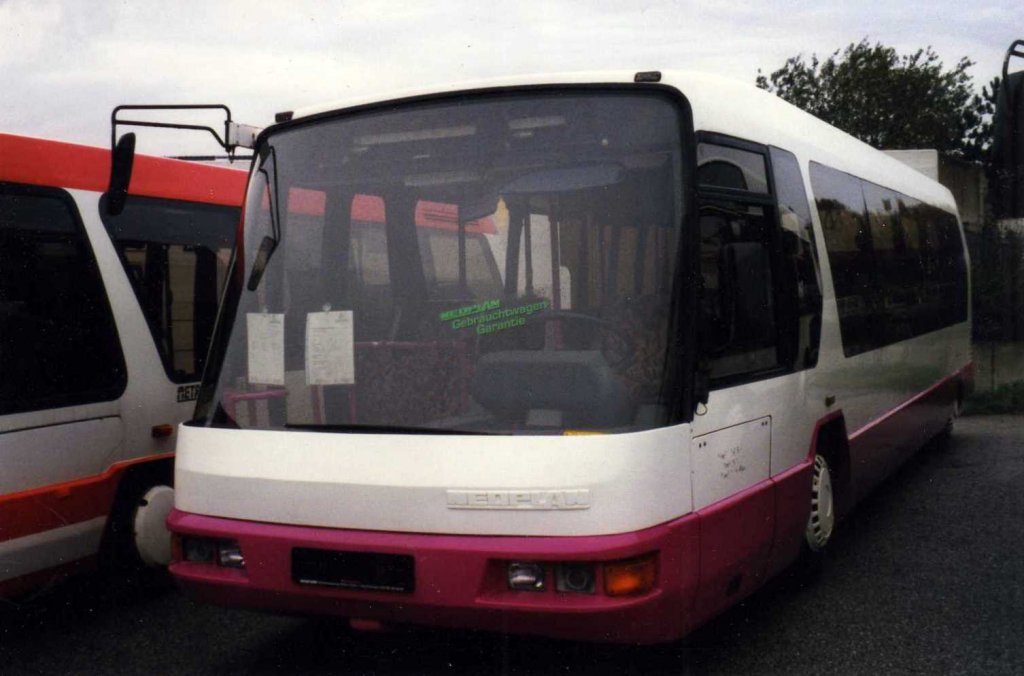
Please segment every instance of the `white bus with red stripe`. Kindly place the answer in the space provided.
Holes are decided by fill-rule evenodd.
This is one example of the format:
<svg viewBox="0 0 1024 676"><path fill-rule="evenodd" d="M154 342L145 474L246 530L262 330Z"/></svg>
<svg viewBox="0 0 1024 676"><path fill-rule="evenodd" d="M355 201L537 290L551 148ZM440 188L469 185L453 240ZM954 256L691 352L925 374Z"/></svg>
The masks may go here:
<svg viewBox="0 0 1024 676"><path fill-rule="evenodd" d="M191 416L203 362L233 246L245 181L245 172L153 157L139 157L123 212L113 216L104 208L111 161L110 150L0 133L0 597L18 594L95 563L101 552L114 563L169 560L169 541L163 521L171 501L172 460L177 424Z"/></svg>
<svg viewBox="0 0 1024 676"><path fill-rule="evenodd" d="M172 530L176 535L172 574L196 598L226 605L345 616L366 623L406 622L607 641L652 642L675 639L743 598L797 559L827 547L839 517L913 451L950 426L971 383L967 259L954 201L946 188L765 92L714 78L675 73L595 74L506 80L288 113L258 137L237 255L194 420L180 427ZM422 213L430 205L450 205L446 240L431 244Z"/></svg>

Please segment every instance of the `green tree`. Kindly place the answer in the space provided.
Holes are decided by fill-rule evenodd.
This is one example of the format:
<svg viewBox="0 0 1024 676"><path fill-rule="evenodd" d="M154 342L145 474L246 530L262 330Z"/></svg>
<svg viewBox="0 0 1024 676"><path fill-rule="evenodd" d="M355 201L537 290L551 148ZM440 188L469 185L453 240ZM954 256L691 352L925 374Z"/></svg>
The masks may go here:
<svg viewBox="0 0 1024 676"><path fill-rule="evenodd" d="M759 70L756 82L759 87L767 90L877 148L931 148L970 160L982 160L992 137L990 118L996 83L991 83L992 91L985 89L979 96L967 71L974 63L965 57L948 70L930 47L900 56L893 48L878 44L872 45L865 39L834 52L822 62L813 53L808 61L802 54L788 58L783 67L766 76Z"/></svg>

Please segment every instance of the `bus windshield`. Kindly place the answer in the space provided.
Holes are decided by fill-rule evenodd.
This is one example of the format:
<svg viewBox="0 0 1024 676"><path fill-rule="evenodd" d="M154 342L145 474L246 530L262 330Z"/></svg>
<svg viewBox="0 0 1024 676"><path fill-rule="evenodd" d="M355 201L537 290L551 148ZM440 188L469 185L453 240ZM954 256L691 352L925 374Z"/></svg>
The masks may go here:
<svg viewBox="0 0 1024 676"><path fill-rule="evenodd" d="M267 135L258 151L244 214L244 237L227 306L220 318L197 414L204 424L245 428L550 434L629 431L665 425L680 388L667 364L675 275L684 210L682 118L675 100L654 91L559 90L465 96L348 113L292 124Z"/></svg>

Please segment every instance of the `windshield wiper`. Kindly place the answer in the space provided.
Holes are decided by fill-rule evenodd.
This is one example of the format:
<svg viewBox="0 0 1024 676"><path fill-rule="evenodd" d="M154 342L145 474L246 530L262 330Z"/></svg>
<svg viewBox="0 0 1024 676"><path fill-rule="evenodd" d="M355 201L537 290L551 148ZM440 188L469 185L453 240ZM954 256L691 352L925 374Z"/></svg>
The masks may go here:
<svg viewBox="0 0 1024 676"><path fill-rule="evenodd" d="M263 175L267 186L269 215L271 222L271 236L264 236L256 253L247 286L249 292L257 289L271 257L276 250L281 237L276 160L276 148L268 143L266 147L269 148L269 158L273 165L273 177L266 169L266 157L257 171Z"/></svg>
<svg viewBox="0 0 1024 676"><path fill-rule="evenodd" d="M438 435L490 435L490 432L451 429L393 425L359 424L348 423L340 424L300 424L290 423L285 425L286 429L333 432L378 433L409 434Z"/></svg>

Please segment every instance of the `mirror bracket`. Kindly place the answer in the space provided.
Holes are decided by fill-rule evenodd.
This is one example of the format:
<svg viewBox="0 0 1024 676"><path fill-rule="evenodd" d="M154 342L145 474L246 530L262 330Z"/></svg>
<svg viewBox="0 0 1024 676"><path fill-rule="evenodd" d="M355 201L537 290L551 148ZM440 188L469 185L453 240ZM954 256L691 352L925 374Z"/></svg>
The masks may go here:
<svg viewBox="0 0 1024 676"><path fill-rule="evenodd" d="M123 209L131 176L135 146L135 133L129 133L118 140L117 131L119 126L129 126L202 131L208 132L228 154L226 158L234 161L237 148L253 148L262 128L233 122L230 108L222 104L162 104L158 105L121 105L114 108L111 114L111 173L109 187L109 208ZM224 112L223 134L208 125L202 125L119 118L121 111L155 111L179 111L218 110ZM213 157L177 159L219 159Z"/></svg>

